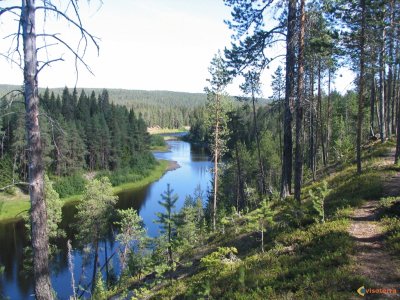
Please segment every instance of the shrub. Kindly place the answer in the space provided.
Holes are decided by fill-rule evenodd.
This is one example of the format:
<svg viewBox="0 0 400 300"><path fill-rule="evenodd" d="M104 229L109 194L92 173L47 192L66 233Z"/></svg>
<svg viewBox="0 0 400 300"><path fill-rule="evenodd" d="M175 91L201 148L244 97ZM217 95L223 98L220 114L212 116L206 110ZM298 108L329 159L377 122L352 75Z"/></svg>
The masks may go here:
<svg viewBox="0 0 400 300"><path fill-rule="evenodd" d="M76 174L70 176L58 178L55 182L54 186L53 186L57 193L59 194L60 198L63 198L74 195L82 194L85 188L86 182L86 181L81 174L76 173Z"/></svg>
<svg viewBox="0 0 400 300"><path fill-rule="evenodd" d="M166 144L166 143L163 136L159 135L151 135L150 138L150 145L151 147L155 147L159 146L159 147L167 145Z"/></svg>

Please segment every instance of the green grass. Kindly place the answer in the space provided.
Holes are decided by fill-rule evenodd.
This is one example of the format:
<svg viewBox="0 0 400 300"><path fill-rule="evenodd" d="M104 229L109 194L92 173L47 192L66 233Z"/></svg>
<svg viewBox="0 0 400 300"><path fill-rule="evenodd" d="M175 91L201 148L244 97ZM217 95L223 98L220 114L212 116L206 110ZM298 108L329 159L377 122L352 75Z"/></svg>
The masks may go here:
<svg viewBox="0 0 400 300"><path fill-rule="evenodd" d="M14 220L21 219L24 214L28 211L30 207L30 203L29 199L24 200L18 199L20 200L1 200L0 207L0 221L9 220Z"/></svg>
<svg viewBox="0 0 400 300"><path fill-rule="evenodd" d="M7 221L17 219L21 219L26 212L28 211L30 207L29 196L19 193L15 196L11 196L4 193L0 193L0 221ZM159 179L166 171L168 167L170 162L166 160L160 160L156 167L151 171L149 175L137 181L120 185L112 188L115 195L123 191L136 189L147 185ZM65 204L69 204L80 200L82 195L73 195L61 199Z"/></svg>
<svg viewBox="0 0 400 300"><path fill-rule="evenodd" d="M148 131L151 135L156 134L160 134L177 133L186 132L189 130L186 127L184 128L175 129L167 128L148 128Z"/></svg>
<svg viewBox="0 0 400 300"><path fill-rule="evenodd" d="M354 275L353 263L350 255L353 253L353 241L347 230L350 222L346 218L322 223L314 224L306 228L284 232L277 236L274 242L269 242L275 246L265 253L258 253L246 256L242 260L228 266L218 273L202 268L194 276L175 282L169 286L158 291L152 299L168 299L177 297L179 299L198 299L206 295L213 299L349 299L366 280L362 277Z"/></svg>
<svg viewBox="0 0 400 300"><path fill-rule="evenodd" d="M380 213L379 215L380 219L380 223L384 229L386 247L393 252L397 257L400 253L400 197L388 197L380 199Z"/></svg>
<svg viewBox="0 0 400 300"><path fill-rule="evenodd" d="M303 203L297 207L289 205L295 215L302 213L309 216L310 212L307 207L309 190L314 190L322 185L322 180L326 180L331 191L326 199L325 205L327 221L322 223L301 222L282 227L277 218L275 227L266 234L265 254L259 251L259 242L251 243L246 239L245 249L240 249L238 255L242 260L228 266L218 273L201 266L190 276L152 291L153 295L152 299L197 299L201 298L220 299L348 299L357 296L356 291L360 286L368 283L368 279L358 275L357 267L353 259L355 248L354 239L349 235L350 217L356 207L362 204L365 200L382 198L384 178L400 170L392 165L384 164L382 158L386 156L392 144L387 143L383 145L374 145L368 149L363 162L363 173L358 176L355 164L342 166L330 175L322 176L321 180L305 187L302 192ZM396 253L400 253L400 199L388 199L381 202L391 212L396 204L398 212L396 216L392 214L383 221L386 229L388 247ZM232 223L224 235L216 234L209 239L213 247L224 246L238 246L238 233L234 232ZM284 209L290 201L286 199L284 203L277 202L273 207L278 216L283 214L287 223L288 212ZM239 220L237 224L239 233L243 232L246 224ZM259 236L254 233L247 237L253 239Z"/></svg>
<svg viewBox="0 0 400 300"><path fill-rule="evenodd" d="M150 149L151 151L160 152L168 152L169 150L169 149L168 145L163 145L165 146L151 146Z"/></svg>
<svg viewBox="0 0 400 300"><path fill-rule="evenodd" d="M166 160L159 160L159 164L151 171L150 175L144 178L134 182L128 183L123 184L115 187L113 187L113 192L116 194L123 191L132 190L145 186L148 184L157 180L165 173L170 162Z"/></svg>

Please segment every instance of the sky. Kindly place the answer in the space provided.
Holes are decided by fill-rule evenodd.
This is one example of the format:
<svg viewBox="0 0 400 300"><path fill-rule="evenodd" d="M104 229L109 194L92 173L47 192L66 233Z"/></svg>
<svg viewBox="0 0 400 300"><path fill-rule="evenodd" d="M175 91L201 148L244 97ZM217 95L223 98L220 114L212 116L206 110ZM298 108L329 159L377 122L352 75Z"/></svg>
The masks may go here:
<svg viewBox="0 0 400 300"><path fill-rule="evenodd" d="M76 74L74 58L65 47L58 45L51 46L47 51L41 50L39 56L42 61L62 57L64 61L55 62L41 71L39 78L39 87L71 87L76 86L90 88L110 88L181 91L188 92L203 92L208 76L208 65L214 54L230 45L231 32L223 21L230 18L230 9L224 5L222 0L124 0L113 1L106 0L102 3L98 0L91 0L90 2L80 1L80 12L83 23L89 32L99 38L99 55L94 44L89 44L85 56L85 62L91 67L92 75L81 63L78 67L78 82ZM50 16L43 27L43 16L38 15L38 33L44 29L46 33L59 33L75 49L79 41L76 29L59 19ZM19 67L0 56L0 84L23 84L22 73ZM334 84L338 91L343 92L352 86L353 75L343 68L338 74ZM15 31L17 24L12 16L0 18L0 37L4 37ZM267 97L271 95L270 78L280 62L275 62L262 76L263 96ZM0 39L0 53L6 53L11 46L11 38ZM238 95L240 79L236 79L227 89L230 94ZM17 3L21 2L12 0L2 1L2 6ZM42 41L38 37L38 45L43 45ZM282 51L277 47L270 51ZM62 3L62 0L58 0L53 3ZM19 57L14 55L14 60Z"/></svg>

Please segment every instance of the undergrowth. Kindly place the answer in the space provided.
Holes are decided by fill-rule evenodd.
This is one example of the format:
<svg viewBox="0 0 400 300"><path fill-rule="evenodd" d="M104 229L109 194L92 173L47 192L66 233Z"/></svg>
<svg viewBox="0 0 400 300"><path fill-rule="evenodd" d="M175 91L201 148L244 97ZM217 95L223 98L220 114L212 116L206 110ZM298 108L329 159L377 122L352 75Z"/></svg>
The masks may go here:
<svg viewBox="0 0 400 300"><path fill-rule="evenodd" d="M276 237L273 248L266 252L250 255L241 260L236 260L221 268L214 262L212 269L203 266L201 270L192 277L174 282L154 295L152 299L168 299L169 297L177 299L200 299L205 296L214 299L283 299L287 298L302 299L345 299L353 295L355 290L366 280L354 275L351 265L350 255L353 250L353 242L347 231L350 222L344 218L324 223L313 224L306 229L297 229L290 232L285 232Z"/></svg>
<svg viewBox="0 0 400 300"><path fill-rule="evenodd" d="M380 212L381 210L380 216L382 224L384 228L385 239L386 243L386 247L396 255L400 255L400 197L389 197L380 199Z"/></svg>
<svg viewBox="0 0 400 300"><path fill-rule="evenodd" d="M382 157L386 157L391 146L389 142L383 145L375 145L367 149L363 162L363 173L358 176L355 164L341 165L337 171L320 177L320 181L310 184L302 189L302 203L297 203L293 198L272 201L270 206L274 216L273 225L267 226L264 236L265 252L261 252L259 247L260 235L256 232L251 232L249 221L256 213L250 212L246 215L231 217L223 233L212 234L207 247L213 251L201 260L209 263L201 263L194 267L192 274L167 283L158 289L151 290L151 299L348 299L355 295L357 289L369 280L357 274L356 266L353 260L355 242L348 232L352 210L367 200L381 198L383 193L383 182L385 177L399 171L399 167L382 163ZM381 216L386 230L388 247L400 254L400 201L396 199L382 199L381 207L385 213ZM319 197L318 191L327 191ZM316 209L316 198L320 200Z"/></svg>

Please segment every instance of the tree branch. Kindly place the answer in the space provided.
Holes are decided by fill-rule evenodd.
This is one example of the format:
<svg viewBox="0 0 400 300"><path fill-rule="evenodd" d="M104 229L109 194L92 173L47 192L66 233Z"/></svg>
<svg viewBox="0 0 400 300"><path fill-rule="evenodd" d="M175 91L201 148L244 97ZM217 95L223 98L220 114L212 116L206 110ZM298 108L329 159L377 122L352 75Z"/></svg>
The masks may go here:
<svg viewBox="0 0 400 300"><path fill-rule="evenodd" d="M85 29L83 27L80 21L80 19L78 16L79 22L79 24L73 20L64 13L60 11L57 8L53 7L40 6L36 7L36 10L41 10L52 11L66 19L67 21L71 23L75 26L81 31L83 36L88 37L92 40L93 44L96 46L97 50L98 54L99 52L99 46L96 40L98 38L91 34ZM79 15L76 10L77 15L79 16Z"/></svg>
<svg viewBox="0 0 400 300"><path fill-rule="evenodd" d="M14 89L16 90L12 90L1 97L0 100L3 100L4 99L9 95L13 93L17 93L23 95L24 95L24 92L21 90L20 90ZM14 101L10 101L12 102L8 105L5 105L1 108L9 107L12 103Z"/></svg>
<svg viewBox="0 0 400 300"><path fill-rule="evenodd" d="M43 63L43 65L38 69L37 74L39 74L42 69L46 66L49 65L54 62L59 61L63 61L65 60L61 57L62 58L53 59Z"/></svg>
<svg viewBox="0 0 400 300"><path fill-rule="evenodd" d="M13 11L17 9L21 11L21 7L19 6L10 6L12 7L0 8L0 18L2 14L9 12L19 17L19 15Z"/></svg>
<svg viewBox="0 0 400 300"><path fill-rule="evenodd" d="M8 185L0 188L0 191L5 191L10 188L18 185L29 186L29 183L27 182L23 182L17 181L19 182L15 182L15 180L13 179L11 184Z"/></svg>
<svg viewBox="0 0 400 300"><path fill-rule="evenodd" d="M8 55L6 55L2 53L0 53L0 56L4 57L5 59L11 61L9 62L13 63L18 66L21 71L23 71L23 69L20 62L19 63L13 59Z"/></svg>
<svg viewBox="0 0 400 300"><path fill-rule="evenodd" d="M38 34L37 36L51 37L58 41L62 44L74 55L76 59L80 61L91 74L94 75L94 73L93 73L88 65L76 51L71 48L68 44L57 36L59 34Z"/></svg>

